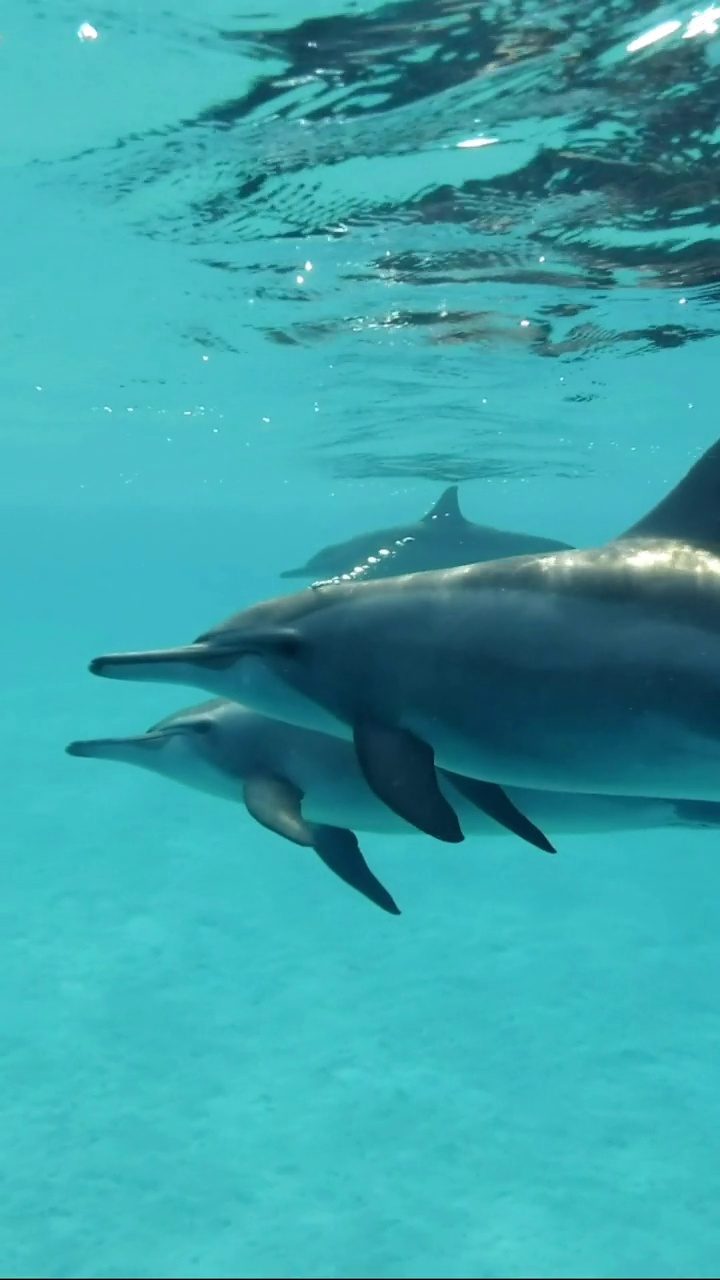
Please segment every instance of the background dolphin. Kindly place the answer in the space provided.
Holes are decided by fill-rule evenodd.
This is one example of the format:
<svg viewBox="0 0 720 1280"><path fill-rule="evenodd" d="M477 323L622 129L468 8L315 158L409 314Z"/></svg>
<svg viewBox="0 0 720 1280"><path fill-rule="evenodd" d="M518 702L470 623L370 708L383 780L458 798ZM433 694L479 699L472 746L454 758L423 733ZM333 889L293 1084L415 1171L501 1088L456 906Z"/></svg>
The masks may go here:
<svg viewBox="0 0 720 1280"><path fill-rule="evenodd" d="M471 777L490 789L491 806L502 810L503 784L560 790L717 800L720 793L720 559L698 547L701 540L718 544L720 452L715 444L668 497L630 531L635 536L593 551L520 558L377 582L334 585L257 605L236 615L183 649L96 658L90 670L111 677L190 684L249 702L258 709L300 725L352 737L364 775L377 796L408 821L443 840L463 839L457 817L438 786L434 760L463 784ZM694 546L662 541L667 531L681 537L686 525ZM488 809L471 789L467 797Z"/></svg>
<svg viewBox="0 0 720 1280"><path fill-rule="evenodd" d="M366 866L353 834L356 830L409 835L415 830L383 803L367 785L351 743L264 717L235 702L213 699L173 713L141 735L72 742L66 749L70 755L117 761L143 768L202 792L243 805L253 818L280 836L315 849L336 874L386 910L397 912L394 902ZM720 805L693 806L666 799L614 797L517 790L510 797L535 822L547 823L553 831L586 833L679 826L720 826ZM439 785L460 816L464 831L489 836L506 830L469 803L439 769Z"/></svg>
<svg viewBox="0 0 720 1280"><path fill-rule="evenodd" d="M465 518L460 510L457 484L445 490L431 510L417 522L368 532L340 543L328 545L313 556L304 566L284 571L279 577L285 579L350 577L354 579L391 577L397 574L449 567L469 563L570 548L569 544L529 534L505 531L475 523Z"/></svg>

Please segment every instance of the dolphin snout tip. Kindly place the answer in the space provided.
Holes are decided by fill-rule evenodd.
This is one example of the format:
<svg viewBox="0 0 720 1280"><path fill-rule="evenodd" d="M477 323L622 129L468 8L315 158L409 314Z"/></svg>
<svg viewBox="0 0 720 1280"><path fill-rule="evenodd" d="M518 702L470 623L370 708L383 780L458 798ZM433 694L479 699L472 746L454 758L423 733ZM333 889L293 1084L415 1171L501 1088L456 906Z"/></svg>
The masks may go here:
<svg viewBox="0 0 720 1280"><path fill-rule="evenodd" d="M69 755L81 757L87 755L87 744L80 740L69 742L69 744L65 747L65 753Z"/></svg>
<svg viewBox="0 0 720 1280"><path fill-rule="evenodd" d="M125 673L123 669L133 663L132 655L115 654L117 655L104 655L92 659L88 668L89 672L94 675L107 678L122 678Z"/></svg>

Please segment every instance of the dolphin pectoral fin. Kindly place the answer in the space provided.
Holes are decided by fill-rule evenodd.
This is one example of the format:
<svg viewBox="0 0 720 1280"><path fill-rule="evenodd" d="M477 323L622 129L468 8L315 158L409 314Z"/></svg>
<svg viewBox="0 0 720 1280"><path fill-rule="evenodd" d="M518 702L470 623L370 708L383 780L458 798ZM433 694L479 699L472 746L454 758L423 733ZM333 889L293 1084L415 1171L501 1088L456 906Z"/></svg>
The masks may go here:
<svg viewBox="0 0 720 1280"><path fill-rule="evenodd" d="M400 916L400 910L390 894L373 873L366 862L354 833L350 830L326 825L311 824L310 828L314 837L313 848L325 865L347 884L386 912Z"/></svg>
<svg viewBox="0 0 720 1280"><path fill-rule="evenodd" d="M295 844L314 850L324 864L346 883L385 911L399 916L400 912L391 896L374 875L366 863L354 833L350 830L306 822L301 813L302 792L289 780L271 774L256 774L245 780L243 789L245 805L249 813L260 825Z"/></svg>
<svg viewBox="0 0 720 1280"><path fill-rule="evenodd" d="M432 748L408 730L369 720L358 720L353 727L354 744L359 765L367 783L382 802L411 825L427 834L445 842L460 843L464 838L457 816L438 785Z"/></svg>
<svg viewBox="0 0 720 1280"><path fill-rule="evenodd" d="M465 798L492 819L532 845L549 853L557 851L541 830L527 818L514 804L500 785L477 780L443 769L439 772L445 775Z"/></svg>
<svg viewBox="0 0 720 1280"><path fill-rule="evenodd" d="M296 844L306 847L313 847L314 837L301 812L302 792L286 779L267 774L258 774L247 778L243 785L244 801L249 814L261 825L276 834Z"/></svg>

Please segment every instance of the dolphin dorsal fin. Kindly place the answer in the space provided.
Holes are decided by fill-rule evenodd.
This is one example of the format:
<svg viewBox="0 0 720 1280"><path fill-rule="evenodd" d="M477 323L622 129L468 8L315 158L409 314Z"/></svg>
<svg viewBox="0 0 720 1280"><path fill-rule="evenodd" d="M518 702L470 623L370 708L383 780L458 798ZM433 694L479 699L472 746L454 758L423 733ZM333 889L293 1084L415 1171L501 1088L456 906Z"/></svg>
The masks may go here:
<svg viewBox="0 0 720 1280"><path fill-rule="evenodd" d="M671 539L710 549L720 547L720 439L709 448L670 492L647 514L629 529L615 539L646 538Z"/></svg>
<svg viewBox="0 0 720 1280"><path fill-rule="evenodd" d="M428 513L422 517L422 523L429 523L440 518L454 522L464 523L464 517L460 509L458 497L458 485L452 485L446 489Z"/></svg>

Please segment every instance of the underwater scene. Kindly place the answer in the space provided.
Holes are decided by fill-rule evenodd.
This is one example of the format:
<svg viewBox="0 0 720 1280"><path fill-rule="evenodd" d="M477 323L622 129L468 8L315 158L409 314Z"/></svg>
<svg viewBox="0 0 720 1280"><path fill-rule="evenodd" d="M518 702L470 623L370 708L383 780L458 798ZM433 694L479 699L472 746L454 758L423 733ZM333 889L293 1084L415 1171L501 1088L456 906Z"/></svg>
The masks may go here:
<svg viewBox="0 0 720 1280"><path fill-rule="evenodd" d="M13 0L0 17L2 132L0 180L2 643L0 978L0 1276L68 1280L138 1278L714 1278L720 1265L720 11L679 3L500 0L211 0L205 5Z"/></svg>

